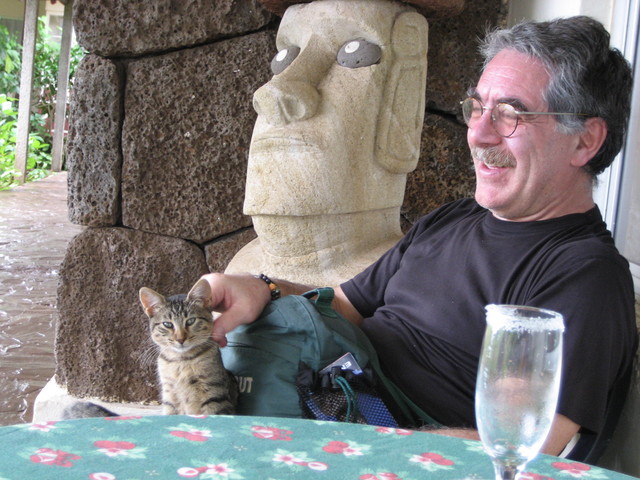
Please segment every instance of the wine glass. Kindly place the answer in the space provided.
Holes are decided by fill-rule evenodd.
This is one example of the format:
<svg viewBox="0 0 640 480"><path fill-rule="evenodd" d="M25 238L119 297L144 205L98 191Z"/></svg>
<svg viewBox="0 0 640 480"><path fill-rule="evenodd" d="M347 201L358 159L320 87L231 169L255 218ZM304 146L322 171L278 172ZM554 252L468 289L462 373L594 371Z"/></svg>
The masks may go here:
<svg viewBox="0 0 640 480"><path fill-rule="evenodd" d="M559 390L562 359L562 336L564 327L562 315L553 311L531 307L508 305L486 305L487 328L484 336L476 386L475 407L478 430L485 450L493 461L496 480L514 480L529 461L537 455L548 434L555 414Z"/></svg>

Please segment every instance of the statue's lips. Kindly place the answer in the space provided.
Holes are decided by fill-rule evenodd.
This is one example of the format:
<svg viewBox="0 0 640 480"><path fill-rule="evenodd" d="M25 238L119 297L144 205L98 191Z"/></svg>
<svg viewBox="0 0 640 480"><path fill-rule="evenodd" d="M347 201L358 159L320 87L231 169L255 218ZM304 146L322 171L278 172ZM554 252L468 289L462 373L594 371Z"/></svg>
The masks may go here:
<svg viewBox="0 0 640 480"><path fill-rule="evenodd" d="M316 141L311 135L299 135L289 132L283 133L274 132L259 135L253 138L251 142L251 148L252 152L266 150L281 149L282 153L286 153L286 149L293 149L297 150L302 149L306 151L311 150L320 150Z"/></svg>

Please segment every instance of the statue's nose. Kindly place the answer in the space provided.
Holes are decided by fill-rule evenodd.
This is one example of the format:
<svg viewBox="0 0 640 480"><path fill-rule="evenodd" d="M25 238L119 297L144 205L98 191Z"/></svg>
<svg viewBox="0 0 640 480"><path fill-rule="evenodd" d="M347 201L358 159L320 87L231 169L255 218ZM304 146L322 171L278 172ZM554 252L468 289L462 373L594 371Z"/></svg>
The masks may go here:
<svg viewBox="0 0 640 480"><path fill-rule="evenodd" d="M281 80L276 77L261 87L254 93L253 106L256 112L272 125L284 125L294 122L309 119L316 113L320 100L320 95L317 89L308 82L299 80Z"/></svg>

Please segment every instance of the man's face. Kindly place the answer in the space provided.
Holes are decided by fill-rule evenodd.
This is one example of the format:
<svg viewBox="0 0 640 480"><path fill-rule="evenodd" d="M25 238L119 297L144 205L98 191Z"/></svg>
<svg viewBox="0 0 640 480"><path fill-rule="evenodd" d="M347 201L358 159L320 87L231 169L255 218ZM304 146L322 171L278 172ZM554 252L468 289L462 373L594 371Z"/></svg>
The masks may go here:
<svg viewBox="0 0 640 480"><path fill-rule="evenodd" d="M376 127L384 90L389 87L387 77L393 58L390 41L393 20L402 7L395 2L366 0L326 0L289 7L281 21L277 41L278 51L295 47L301 49L292 62L254 94L254 106L258 113L250 149L244 212L250 215L311 215L345 213L389 207L385 190L395 192L396 188L389 179L390 175L374 163ZM362 47L381 53L379 60L369 66L367 61L355 68L338 64L336 57L341 48L348 55ZM402 191L394 202L402 202Z"/></svg>
<svg viewBox="0 0 640 480"><path fill-rule="evenodd" d="M572 211L580 185L584 185L584 172L572 165L573 156L579 143L579 135L565 135L556 131L556 117L547 115L533 116L521 116L517 129L512 136L505 138L497 134L492 125L490 111L485 111L476 126L468 129L467 137L474 163L477 183L475 197L479 204L490 210L499 218L516 221L539 220L556 217ZM549 75L540 61L513 50L503 50L488 64L477 85L474 94L486 108L492 108L499 102L511 103L520 111L547 112L548 108L543 96L549 81ZM493 151L503 156L501 160L491 160L491 154L483 158L487 151ZM585 193L580 189L580 196Z"/></svg>

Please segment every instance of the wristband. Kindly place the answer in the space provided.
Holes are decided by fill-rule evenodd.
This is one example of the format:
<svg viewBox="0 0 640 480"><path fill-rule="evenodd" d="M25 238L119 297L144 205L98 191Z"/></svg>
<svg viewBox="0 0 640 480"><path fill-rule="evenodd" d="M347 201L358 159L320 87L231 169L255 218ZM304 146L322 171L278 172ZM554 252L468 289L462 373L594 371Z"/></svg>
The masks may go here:
<svg viewBox="0 0 640 480"><path fill-rule="evenodd" d="M281 291L278 285L274 283L271 279L264 274L260 273L262 274L256 275L253 276L265 282L270 290L271 300L275 300L281 297Z"/></svg>

